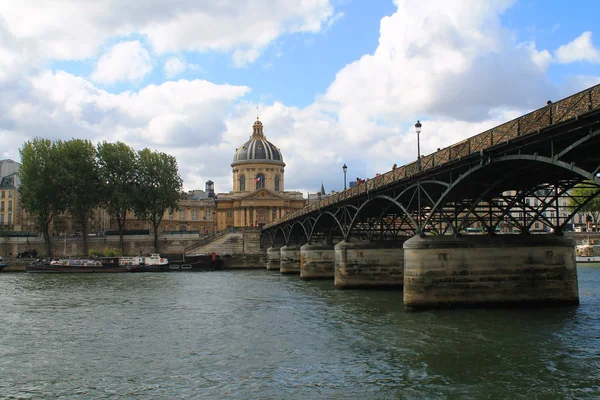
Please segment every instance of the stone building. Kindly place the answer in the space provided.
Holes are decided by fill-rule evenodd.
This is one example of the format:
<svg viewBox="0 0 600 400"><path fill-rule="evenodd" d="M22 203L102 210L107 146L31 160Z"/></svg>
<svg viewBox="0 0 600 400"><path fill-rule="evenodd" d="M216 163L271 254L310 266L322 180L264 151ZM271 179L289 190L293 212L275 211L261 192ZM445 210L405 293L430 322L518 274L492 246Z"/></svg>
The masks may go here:
<svg viewBox="0 0 600 400"><path fill-rule="evenodd" d="M280 217L289 212L304 207L305 201L301 192L293 191L285 191L285 165L280 149L266 139L263 129L263 124L257 119L253 126L253 130L249 140L236 149L232 164L233 191L229 193L220 193L216 195L216 209L217 231L232 227L261 226Z"/></svg>
<svg viewBox="0 0 600 400"><path fill-rule="evenodd" d="M20 206L18 189L20 182L18 173L20 169L21 164L9 159L0 160L0 225L4 229L10 231L17 231L28 230L29 226L24 213Z"/></svg>
<svg viewBox="0 0 600 400"><path fill-rule="evenodd" d="M233 191L215 194L213 181L206 182L205 190L189 191L179 203L179 210L166 212L159 228L160 234L195 233L202 235L215 233L231 227L260 226L279 218L287 213L305 206L306 202L301 192L293 191L285 191L285 165L280 149L266 139L263 130L263 124L257 119L254 124L250 139L235 150L232 166ZM9 225L12 230L24 230L39 231L32 220L23 225L15 223L16 219L26 221L26 216L21 212L18 217L8 208L17 207L18 170L21 165L10 160L0 161L0 171L7 174L2 180L3 188L0 194L7 197L0 198L0 207L5 204L4 208L0 208L0 225ZM89 222L88 233L93 234L117 229L116 221L110 219L105 210L97 209ZM68 213L62 213L55 217L50 228L50 235L73 235L80 231ZM127 217L125 226L126 230L152 230L151 222L139 220L131 213Z"/></svg>

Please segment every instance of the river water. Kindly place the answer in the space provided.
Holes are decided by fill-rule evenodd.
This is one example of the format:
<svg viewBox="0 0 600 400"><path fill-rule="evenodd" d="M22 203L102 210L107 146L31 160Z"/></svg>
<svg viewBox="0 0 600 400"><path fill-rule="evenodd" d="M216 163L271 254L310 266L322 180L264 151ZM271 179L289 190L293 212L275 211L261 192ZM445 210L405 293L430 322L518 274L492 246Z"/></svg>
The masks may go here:
<svg viewBox="0 0 600 400"><path fill-rule="evenodd" d="M193 273L60 275L16 273L0 273L0 398L17 399L433 399L457 398L472 399L583 399L600 398L600 267L579 268L581 306L555 309L521 310L460 310L404 313L400 291L334 291L332 281L301 281L298 276L288 276L264 270Z"/></svg>

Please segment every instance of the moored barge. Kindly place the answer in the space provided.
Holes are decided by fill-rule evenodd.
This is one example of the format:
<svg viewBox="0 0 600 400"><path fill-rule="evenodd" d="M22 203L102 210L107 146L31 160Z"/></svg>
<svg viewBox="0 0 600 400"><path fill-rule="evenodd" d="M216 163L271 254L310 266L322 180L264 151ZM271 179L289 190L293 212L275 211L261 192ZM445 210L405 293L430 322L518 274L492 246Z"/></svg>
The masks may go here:
<svg viewBox="0 0 600 400"><path fill-rule="evenodd" d="M119 261L119 257L101 257L93 259L58 259L48 260L44 259L36 261L26 265L26 272L32 272L61 273L104 273L131 272L137 268L136 266L120 265Z"/></svg>

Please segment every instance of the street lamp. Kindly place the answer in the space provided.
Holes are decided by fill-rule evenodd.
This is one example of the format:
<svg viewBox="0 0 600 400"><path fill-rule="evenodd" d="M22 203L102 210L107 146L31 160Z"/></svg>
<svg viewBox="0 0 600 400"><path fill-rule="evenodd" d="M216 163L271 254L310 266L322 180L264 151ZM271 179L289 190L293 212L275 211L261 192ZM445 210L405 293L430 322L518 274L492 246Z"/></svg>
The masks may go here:
<svg viewBox="0 0 600 400"><path fill-rule="evenodd" d="M344 190L346 190L346 179L347 167L345 163L344 163L343 167L342 167L344 175Z"/></svg>
<svg viewBox="0 0 600 400"><path fill-rule="evenodd" d="M418 167L420 171L421 169L420 150L420 134L422 125L419 120L418 120L415 125L415 131L417 134L417 138L418 158Z"/></svg>

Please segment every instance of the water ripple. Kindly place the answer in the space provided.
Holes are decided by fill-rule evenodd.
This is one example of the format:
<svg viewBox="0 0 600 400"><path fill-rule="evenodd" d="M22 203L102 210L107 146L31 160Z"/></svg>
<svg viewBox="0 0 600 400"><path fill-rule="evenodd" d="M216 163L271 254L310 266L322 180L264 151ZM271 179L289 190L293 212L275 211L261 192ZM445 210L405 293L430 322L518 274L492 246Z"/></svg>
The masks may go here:
<svg viewBox="0 0 600 400"><path fill-rule="evenodd" d="M64 275L0 274L0 397L14 399L171 399L176 398L209 399L370 399L597 398L600 394L600 269L581 268L579 273L581 307L547 310L454 310L450 312L404 313L401 291L336 291L330 281L303 282L296 276L285 276L266 271L234 271L202 273Z"/></svg>

